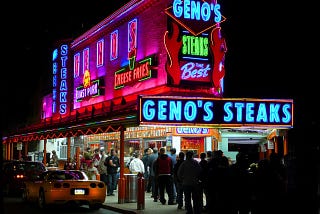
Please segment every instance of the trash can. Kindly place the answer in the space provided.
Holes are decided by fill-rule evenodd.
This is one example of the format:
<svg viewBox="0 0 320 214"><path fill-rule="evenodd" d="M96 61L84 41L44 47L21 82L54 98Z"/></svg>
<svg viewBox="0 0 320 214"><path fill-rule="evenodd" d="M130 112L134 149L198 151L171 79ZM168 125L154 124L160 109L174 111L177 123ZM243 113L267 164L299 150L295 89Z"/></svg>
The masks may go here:
<svg viewBox="0 0 320 214"><path fill-rule="evenodd" d="M138 185L137 180L137 175L135 174L124 174L125 182L126 182L125 189L125 202L137 202L137 190Z"/></svg>

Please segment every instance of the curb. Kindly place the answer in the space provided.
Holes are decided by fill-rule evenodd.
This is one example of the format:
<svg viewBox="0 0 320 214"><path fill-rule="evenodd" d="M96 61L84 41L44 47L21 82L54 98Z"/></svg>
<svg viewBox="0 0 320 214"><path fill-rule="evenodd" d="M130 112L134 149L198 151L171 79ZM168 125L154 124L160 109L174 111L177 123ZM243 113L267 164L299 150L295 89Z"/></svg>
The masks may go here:
<svg viewBox="0 0 320 214"><path fill-rule="evenodd" d="M102 208L110 210L121 213L126 214L137 214L137 212L127 210L119 208L118 208L111 206L103 204L102 207Z"/></svg>

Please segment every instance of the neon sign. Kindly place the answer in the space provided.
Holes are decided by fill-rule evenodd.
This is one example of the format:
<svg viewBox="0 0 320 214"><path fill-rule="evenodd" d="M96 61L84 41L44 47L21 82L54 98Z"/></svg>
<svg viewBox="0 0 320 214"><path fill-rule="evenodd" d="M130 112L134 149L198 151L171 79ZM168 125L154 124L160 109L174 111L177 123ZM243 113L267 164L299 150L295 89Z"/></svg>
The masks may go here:
<svg viewBox="0 0 320 214"><path fill-rule="evenodd" d="M74 78L78 77L80 74L80 53L78 53L74 55Z"/></svg>
<svg viewBox="0 0 320 214"><path fill-rule="evenodd" d="M61 58L60 56L61 62L60 79L60 100L59 113L62 114L66 114L67 112L67 102L68 86L67 82L68 76L67 59L68 61L68 45L62 45L60 48Z"/></svg>
<svg viewBox="0 0 320 214"><path fill-rule="evenodd" d="M91 83L91 78L90 73L87 69L84 73L83 80L83 85L85 88L89 87Z"/></svg>
<svg viewBox="0 0 320 214"><path fill-rule="evenodd" d="M128 23L128 54L129 66L130 70L133 70L134 68L135 63L136 59L137 51L137 19L134 19Z"/></svg>
<svg viewBox="0 0 320 214"><path fill-rule="evenodd" d="M172 23L172 31L171 36L168 31L167 31L164 37L165 46L168 52L169 60L166 65L166 70L171 78L173 85L180 85L182 81L195 81L212 84L215 88L218 96L222 91L221 81L225 74L224 65L224 58L226 50L226 46L224 38L221 37L220 28L214 28L208 36L200 36L196 37L189 35L185 32L183 32L183 39L179 42L179 33L180 35L179 27L174 23ZM194 74L191 77L190 74Z"/></svg>
<svg viewBox="0 0 320 214"><path fill-rule="evenodd" d="M182 17L186 19L193 19L207 21L209 20L211 16L214 16L214 21L216 22L220 22L221 20L220 5L211 3L211 4L205 2L185 0L183 2L180 0L175 0L173 4L173 9L174 15L178 18Z"/></svg>
<svg viewBox="0 0 320 214"><path fill-rule="evenodd" d="M140 81L142 81L151 78L153 74L152 73L152 68L155 64L155 56L151 56L138 62L132 62L127 66L115 72L114 81L114 88L117 89L121 88L127 85L132 85Z"/></svg>
<svg viewBox="0 0 320 214"><path fill-rule="evenodd" d="M196 36L205 31L215 26L220 23L226 20L222 15L220 9L220 4L207 1L193 0L174 0L172 6L168 7L165 11L165 13L175 20L182 26Z"/></svg>
<svg viewBox="0 0 320 214"><path fill-rule="evenodd" d="M134 52L137 47L137 19L134 19L128 23L128 52L130 56L131 52Z"/></svg>
<svg viewBox="0 0 320 214"><path fill-rule="evenodd" d="M174 0L172 5L165 10L165 13L173 19L170 26L164 36L164 42L168 55L168 60L166 64L166 70L169 77L168 84L176 86L190 84L196 86L195 82L201 82L202 86L208 87L213 94L218 97L222 97L223 87L222 81L225 75L225 71L224 64L225 54L227 50L225 41L221 34L221 29L218 24L225 20L220 11L220 6L216 1L202 0ZM212 29L211 32L204 32Z"/></svg>
<svg viewBox="0 0 320 214"><path fill-rule="evenodd" d="M53 51L53 89L52 94L53 92L52 99L52 113L56 113L65 114L68 112L68 101L69 97L68 92L68 67L70 63L69 62L69 48L67 44L62 44L61 46Z"/></svg>
<svg viewBox="0 0 320 214"><path fill-rule="evenodd" d="M176 129L176 133L179 134L200 134L198 135L203 134L208 134L210 130L207 128L190 127L189 127L177 127Z"/></svg>
<svg viewBox="0 0 320 214"><path fill-rule="evenodd" d="M83 50L83 73L85 73L85 71L89 70L89 59L90 61L89 54L89 48L87 48Z"/></svg>
<svg viewBox="0 0 320 214"><path fill-rule="evenodd" d="M187 35L183 35L182 38L182 44L181 53L185 56L200 57L196 59L200 59L208 60L209 52L209 41L208 37L198 36ZM185 58L187 57L183 57L181 58Z"/></svg>
<svg viewBox="0 0 320 214"><path fill-rule="evenodd" d="M110 38L110 59L111 61L117 58L118 56L118 30L115 30L115 31L111 33Z"/></svg>
<svg viewBox="0 0 320 214"><path fill-rule="evenodd" d="M182 61L181 66L182 64L181 69L182 73L181 74L181 80L193 81L206 82L210 81L211 75L211 64L207 63L203 63L199 62L198 63L192 62L187 62L183 63Z"/></svg>
<svg viewBox="0 0 320 214"><path fill-rule="evenodd" d="M98 41L96 47L97 45L97 67L99 67L103 65L104 61L103 62L104 56L104 40L102 39Z"/></svg>
<svg viewBox="0 0 320 214"><path fill-rule="evenodd" d="M293 124L293 100L261 99L229 99L207 98L193 98L162 96L147 96L145 97L139 97L139 123L143 125L151 125L155 123L175 126L180 125L226 126L233 126L237 127L242 126L268 126L291 127Z"/></svg>
<svg viewBox="0 0 320 214"><path fill-rule="evenodd" d="M99 96L101 95L100 90L99 88L101 84L99 79L97 80L92 81L90 86L85 88L83 86L77 87L76 92L76 101L78 102L82 101L87 98Z"/></svg>
<svg viewBox="0 0 320 214"><path fill-rule="evenodd" d="M56 113L57 103L57 94L58 76L58 64L57 60L58 56L58 51L56 48L53 52L53 64L52 68L53 78L52 83L53 81L52 101L52 113Z"/></svg>
<svg viewBox="0 0 320 214"><path fill-rule="evenodd" d="M102 95L102 89L100 89L103 85L103 81L102 79L98 79L91 81L90 73L87 69L84 74L83 81L83 85L76 88L76 101L79 102L89 98L98 96Z"/></svg>

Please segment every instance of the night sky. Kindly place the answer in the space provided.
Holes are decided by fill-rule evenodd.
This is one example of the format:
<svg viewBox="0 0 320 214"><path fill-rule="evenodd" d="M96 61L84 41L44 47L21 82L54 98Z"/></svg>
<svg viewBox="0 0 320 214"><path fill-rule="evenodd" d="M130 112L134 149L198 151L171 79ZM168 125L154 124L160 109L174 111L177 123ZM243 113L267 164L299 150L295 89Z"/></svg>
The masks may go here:
<svg viewBox="0 0 320 214"><path fill-rule="evenodd" d="M317 24L315 17L317 13L313 12L316 7L308 4L285 0L280 2L224 0L220 1L222 14L226 17L226 21L221 25L228 49L225 62L226 74L224 83L225 87L224 97L275 98L295 99L295 125L300 126L314 126L319 127L319 115L317 106L315 105L319 82L316 76L319 61L316 46L318 36L311 24ZM89 4L79 5L79 1L65 0L39 2L25 1L8 3L8 14L4 21L3 31L6 39L2 41L6 48L4 61L6 69L2 72L1 97L2 103L1 126L3 130L19 127L34 117L40 105L40 98L51 91L51 53L54 42L64 38L75 38L85 32L108 16L112 12L128 1L120 0L91 0Z"/></svg>

